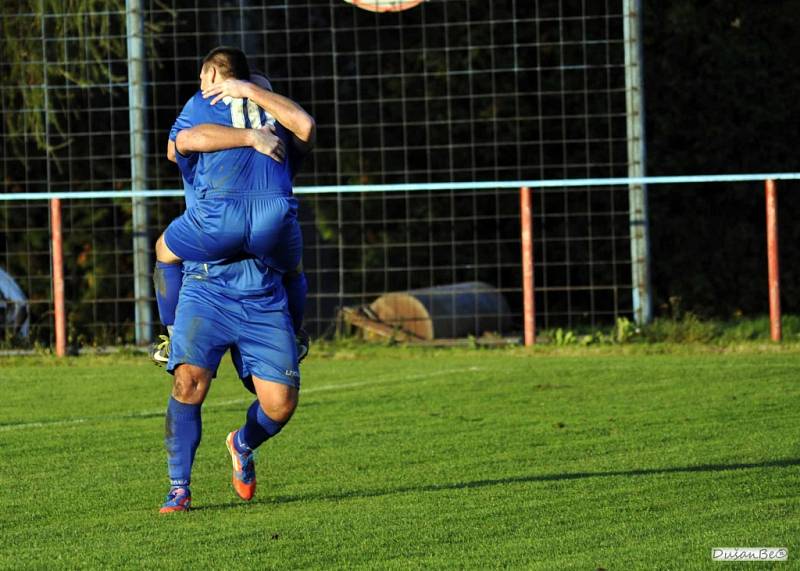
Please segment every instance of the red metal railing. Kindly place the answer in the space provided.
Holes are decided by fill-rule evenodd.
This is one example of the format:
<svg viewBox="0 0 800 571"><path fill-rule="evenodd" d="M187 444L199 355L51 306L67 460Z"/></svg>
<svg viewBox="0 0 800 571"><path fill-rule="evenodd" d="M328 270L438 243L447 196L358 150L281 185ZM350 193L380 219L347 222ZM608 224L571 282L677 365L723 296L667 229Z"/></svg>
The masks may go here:
<svg viewBox="0 0 800 571"><path fill-rule="evenodd" d="M782 337L781 322L780 287L779 259L777 201L777 192L774 180L767 180L765 185L766 205L767 229L768 271L770 318L770 325L771 337L773 341L780 341Z"/></svg>
<svg viewBox="0 0 800 571"><path fill-rule="evenodd" d="M531 193L530 187L521 187L520 192L521 240L523 280L524 345L529 346L535 344L535 326L533 224ZM777 191L775 181L768 178L765 185L767 225L768 268L771 338L775 341L780 341L782 336L781 327L780 287L777 200ZM52 262L52 283L55 323L56 354L63 357L66 353L66 318L64 296L63 251L62 242L61 204L59 198L51 198L51 208Z"/></svg>
<svg viewBox="0 0 800 571"><path fill-rule="evenodd" d="M63 357L66 353L66 320L64 296L64 277L61 202L59 198L52 198L50 203L51 209L52 269L52 285L55 321L56 356Z"/></svg>
<svg viewBox="0 0 800 571"><path fill-rule="evenodd" d="M530 187L522 187L520 191L521 233L523 280L524 343L526 347L535 344L535 316L534 293L534 265L533 242L533 223Z"/></svg>
<svg viewBox="0 0 800 571"><path fill-rule="evenodd" d="M765 184L767 228L768 272L770 318L770 334L773 341L781 341L782 336L781 321L778 225L778 214L777 191L775 181L767 178ZM520 207L523 283L524 345L529 347L535 343L534 267L533 246L533 225L530 187L521 187L520 192Z"/></svg>

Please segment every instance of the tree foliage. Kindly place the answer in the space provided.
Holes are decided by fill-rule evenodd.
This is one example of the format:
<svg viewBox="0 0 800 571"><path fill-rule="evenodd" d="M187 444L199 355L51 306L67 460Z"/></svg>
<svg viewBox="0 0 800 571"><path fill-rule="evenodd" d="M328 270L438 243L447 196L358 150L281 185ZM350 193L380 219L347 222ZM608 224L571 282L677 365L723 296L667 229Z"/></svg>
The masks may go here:
<svg viewBox="0 0 800 571"><path fill-rule="evenodd" d="M3 0L4 27L0 44L0 57L4 63L4 84L13 88L0 90L3 109L25 110L18 113L3 112L4 129L15 156L21 159L25 156L25 145L32 142L39 149L58 161L57 151L73 142L63 125L65 114L80 112L80 107L75 105L76 88L110 90L115 83L126 81L126 0ZM152 33L162 30L163 24L147 21L144 26L151 53L154 53ZM167 15L172 12L162 5Z"/></svg>
<svg viewBox="0 0 800 571"><path fill-rule="evenodd" d="M3 82L16 88L0 90L4 109L27 109L27 113L3 113L4 127L16 157L24 156L24 145L32 140L38 149L55 157L55 151L71 142L63 127L63 113L68 112L75 95L70 86L84 87L124 80L125 76L116 74L108 64L109 60L125 58L126 43L124 32L124 0L7 0L3 8L6 13L3 40L0 44L0 56L7 64ZM48 124L62 137L59 143L52 142L48 136ZM119 21L122 12L122 28Z"/></svg>
<svg viewBox="0 0 800 571"><path fill-rule="evenodd" d="M800 44L794 25L800 18L800 1L781 0L759 3L723 0L707 2L646 0L644 4L644 59L647 126L648 166L649 175L775 172L798 171L797 146L800 134L797 88L800 78L796 59ZM654 287L659 304L667 308L669 297L681 298L685 307L702 315L729 317L738 313L766 312L767 304L765 223L763 183L649 187ZM779 183L784 306L787 311L800 311L800 275L791 261L800 259L800 234L794 221L800 214L800 187L795 183Z"/></svg>

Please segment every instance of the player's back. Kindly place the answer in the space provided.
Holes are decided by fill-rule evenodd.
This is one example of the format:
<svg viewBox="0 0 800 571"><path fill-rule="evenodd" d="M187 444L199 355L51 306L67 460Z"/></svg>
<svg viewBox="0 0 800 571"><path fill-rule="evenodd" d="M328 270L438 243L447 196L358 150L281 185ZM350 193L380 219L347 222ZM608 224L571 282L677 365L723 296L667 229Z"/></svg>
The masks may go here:
<svg viewBox="0 0 800 571"><path fill-rule="evenodd" d="M195 191L198 198L235 197L245 199L267 195L292 196L292 167L290 156L283 164L247 146L219 151L199 154L194 180ZM262 128L275 121L253 102L246 99L226 98L212 106L209 99L204 99L199 91L187 103L173 128L170 138L176 137L178 131L205 123L209 123L238 128ZM286 145L291 144L289 133L278 124L276 131Z"/></svg>
<svg viewBox="0 0 800 571"><path fill-rule="evenodd" d="M179 156L178 163L187 180L193 177L195 202L185 213L170 224L164 235L165 244L179 259L200 262L219 262L243 253L251 255L284 272L297 266L302 254L302 238L297 221L297 201L292 195L292 154L287 152L287 161L281 163L248 147ZM209 123L238 128L259 128L267 124L268 117L259 107L245 99L226 98L213 107L198 91L184 107L170 134L170 139L176 141L179 132L197 125ZM290 134L280 126L275 127L287 146L291 145Z"/></svg>

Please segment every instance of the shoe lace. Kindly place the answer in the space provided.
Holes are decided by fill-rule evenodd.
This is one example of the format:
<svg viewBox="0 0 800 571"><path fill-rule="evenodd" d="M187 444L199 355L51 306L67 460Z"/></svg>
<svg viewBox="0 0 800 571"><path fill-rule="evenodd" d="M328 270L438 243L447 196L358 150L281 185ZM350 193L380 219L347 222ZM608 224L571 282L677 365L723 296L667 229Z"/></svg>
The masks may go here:
<svg viewBox="0 0 800 571"><path fill-rule="evenodd" d="M174 487L169 490L167 496L166 501L170 503L176 503L179 497L188 496L189 493L187 489L183 487Z"/></svg>
<svg viewBox="0 0 800 571"><path fill-rule="evenodd" d="M165 355L169 355L170 344L170 340L169 336L165 335L159 335L160 342L158 343L157 348L158 351Z"/></svg>
<svg viewBox="0 0 800 571"><path fill-rule="evenodd" d="M248 482L252 479L253 475L253 458L254 454L251 452L247 453L240 453L241 468L242 480Z"/></svg>

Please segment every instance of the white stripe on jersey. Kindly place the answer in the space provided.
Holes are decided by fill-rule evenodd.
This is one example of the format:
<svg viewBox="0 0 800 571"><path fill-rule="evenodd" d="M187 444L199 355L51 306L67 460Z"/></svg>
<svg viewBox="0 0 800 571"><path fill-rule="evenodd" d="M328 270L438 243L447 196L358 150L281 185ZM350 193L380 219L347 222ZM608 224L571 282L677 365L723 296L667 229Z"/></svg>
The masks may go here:
<svg viewBox="0 0 800 571"><path fill-rule="evenodd" d="M261 119L260 108L252 100L248 100L247 105L247 111L251 127L251 128L258 129L263 127Z"/></svg>
<svg viewBox="0 0 800 571"><path fill-rule="evenodd" d="M243 99L239 98L232 98L230 110L231 112L232 126L235 128L245 128L244 104Z"/></svg>

